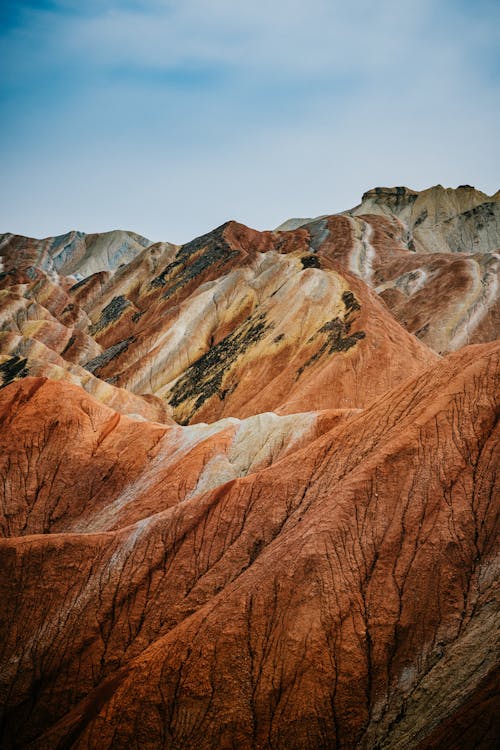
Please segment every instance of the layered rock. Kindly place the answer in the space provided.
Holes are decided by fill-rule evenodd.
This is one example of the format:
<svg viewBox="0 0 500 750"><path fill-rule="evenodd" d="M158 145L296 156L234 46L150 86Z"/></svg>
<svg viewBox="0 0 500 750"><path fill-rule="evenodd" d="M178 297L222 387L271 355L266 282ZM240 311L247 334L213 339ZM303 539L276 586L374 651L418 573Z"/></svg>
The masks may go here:
<svg viewBox="0 0 500 750"><path fill-rule="evenodd" d="M10 234L0 235L0 251L7 266L14 265L35 274L36 270L42 270L48 273L58 273L83 278L100 271L113 271L121 265L129 262L139 254L142 249L152 244L149 240L135 233L118 230L99 234L87 234L77 231L72 231L60 236L38 240Z"/></svg>
<svg viewBox="0 0 500 750"><path fill-rule="evenodd" d="M463 185L456 189L446 188L439 185L432 188L419 192L402 187L392 188L376 188L364 194L360 205L351 211L352 215L374 214L386 216L396 216L408 230L412 244L416 252L433 253L440 252L458 252L471 255L490 252L498 247L498 237L500 222L500 198L498 194L489 196L469 185Z"/></svg>
<svg viewBox="0 0 500 750"><path fill-rule="evenodd" d="M0 745L11 750L226 748L291 750L490 749L498 738L498 510L499 408L498 273L497 200L465 186L454 191L439 187L424 192L380 187L365 194L361 205L346 214L292 221L274 231L258 232L232 221L182 246L152 242L127 231L88 236L78 232L41 241L4 234L0 241L0 633Z"/></svg>
<svg viewBox="0 0 500 750"><path fill-rule="evenodd" d="M450 720L464 708L472 722L489 707L481 697L494 672L497 657L495 584L498 505L495 495L495 461L498 457L497 403L493 400L498 379L499 346L470 347L423 372L368 408L319 434L310 421L300 444L265 469L260 468L212 490L198 492L191 479L215 449L229 457L235 446L225 424L196 446L163 428L121 419L74 389L57 400L66 406L57 419L50 412L54 389L72 387L29 379L3 390L2 423L15 438L21 460L13 456L7 468L10 486L18 479L5 513L11 536L0 543L3 644L4 746L41 748L200 747L425 747L440 730L459 743ZM174 466L184 452L188 482L180 490ZM251 455L268 432L244 443ZM485 729L485 748L492 735L488 724ZM72 429L83 437L78 443L71 436ZM197 425L180 430L207 430Z"/></svg>
<svg viewBox="0 0 500 750"><path fill-rule="evenodd" d="M279 229L296 231L300 228L310 234L313 246L319 254L326 254L343 267L358 275L381 295L393 314L402 325L433 349L441 353L456 350L467 344L491 341L497 337L500 323L499 291L500 243L500 193L490 197L466 184L455 190L438 186L419 192L402 187L373 189L364 194L361 204L344 215L314 219L288 220Z"/></svg>
<svg viewBox="0 0 500 750"><path fill-rule="evenodd" d="M38 360L31 362L30 353L40 351L33 338L67 361L68 378L109 403L109 386L163 399L164 409L153 418L160 419L170 410L180 423L217 419L227 416L244 417L271 410L287 413L308 409L358 408L432 361L435 355L397 325L380 300L352 275L334 264L326 252L321 256L312 251L309 234L301 229L293 233L257 232L232 221L209 234L179 248L166 244L150 245L126 265L104 276L100 272L72 285L68 277L63 277L55 293L55 282L38 268L36 280L18 277L26 271L10 268L3 279L6 311L2 330L20 335L23 341L7 339L0 343L4 356L20 356L27 351L26 373L53 376L53 362L45 373ZM99 391L92 378L82 377L80 366L107 384Z"/></svg>

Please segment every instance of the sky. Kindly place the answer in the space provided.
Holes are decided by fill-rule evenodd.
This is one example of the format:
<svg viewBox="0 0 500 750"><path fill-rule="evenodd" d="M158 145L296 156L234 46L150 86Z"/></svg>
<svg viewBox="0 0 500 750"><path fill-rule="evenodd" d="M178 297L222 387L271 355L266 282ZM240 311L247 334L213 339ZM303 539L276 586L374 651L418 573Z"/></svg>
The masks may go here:
<svg viewBox="0 0 500 750"><path fill-rule="evenodd" d="M63 233L71 229L93 232L118 228L136 231L155 241L185 242L232 218L259 229L273 228L289 217L308 217L345 210L358 204L364 191L379 185L403 185L420 190L435 184L455 187L466 182L490 194L500 189L500 3L496 0L361 0L354 2L331 0L73 0L0 0L0 230L41 237Z"/></svg>

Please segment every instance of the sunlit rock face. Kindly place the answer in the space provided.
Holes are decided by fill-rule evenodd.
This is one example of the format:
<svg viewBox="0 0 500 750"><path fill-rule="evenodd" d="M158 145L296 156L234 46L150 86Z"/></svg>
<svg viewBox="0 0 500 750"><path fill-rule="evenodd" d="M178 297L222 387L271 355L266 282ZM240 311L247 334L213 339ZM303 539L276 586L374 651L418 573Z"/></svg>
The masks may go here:
<svg viewBox="0 0 500 750"><path fill-rule="evenodd" d="M377 188L364 194L361 205L341 215L291 220L275 231L258 232L232 221L183 246L149 241L129 231L86 236L81 231L40 241L6 234L0 237L0 561L0 746L7 748L104 750L118 748L284 749L493 748L499 734L496 686L498 661L498 407L499 381L498 298L499 200L466 186L453 190L437 187L420 193L404 188Z"/></svg>
<svg viewBox="0 0 500 750"><path fill-rule="evenodd" d="M280 228L306 231L313 239L313 246L320 256L325 254L337 264L359 276L383 298L394 316L403 326L434 350L442 354L456 350L467 344L491 341L497 337L500 324L499 289L500 249L500 193L489 196L465 184L455 190L438 186L419 192L403 187L373 189L364 194L360 205L341 216L328 216L315 219L291 219Z"/></svg>

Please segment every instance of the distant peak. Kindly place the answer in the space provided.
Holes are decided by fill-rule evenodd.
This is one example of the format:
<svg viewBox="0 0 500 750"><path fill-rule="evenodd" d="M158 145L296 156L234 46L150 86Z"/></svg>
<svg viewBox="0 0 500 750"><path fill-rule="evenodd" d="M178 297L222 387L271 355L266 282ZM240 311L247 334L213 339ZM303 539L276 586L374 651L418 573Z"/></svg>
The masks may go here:
<svg viewBox="0 0 500 750"><path fill-rule="evenodd" d="M365 192L362 197L362 201L370 199L384 197L382 198L395 197L399 199L407 198L418 194L418 192L405 186L384 187L380 186L371 189Z"/></svg>

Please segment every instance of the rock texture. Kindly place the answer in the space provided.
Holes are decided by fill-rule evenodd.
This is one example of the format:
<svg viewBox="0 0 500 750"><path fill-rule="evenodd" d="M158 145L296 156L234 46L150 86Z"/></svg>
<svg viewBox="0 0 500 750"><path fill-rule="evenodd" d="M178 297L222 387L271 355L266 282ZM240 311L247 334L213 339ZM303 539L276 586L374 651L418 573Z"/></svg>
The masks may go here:
<svg viewBox="0 0 500 750"><path fill-rule="evenodd" d="M455 190L438 186L419 192L403 187L376 188L365 193L359 206L341 216L289 220L279 229L307 231L313 238L313 246L320 255L326 254L337 263L355 273L380 294L399 322L434 350L443 353L456 350L467 344L485 342L496 339L500 325L499 287L500 249L500 192L490 197L465 184Z"/></svg>
<svg viewBox="0 0 500 750"><path fill-rule="evenodd" d="M497 685L500 642L498 588L499 341L462 345L496 338L494 259L500 238L491 221L484 230L462 215L494 200L468 188L416 192L400 188L371 190L350 214L292 222L278 230L258 233L233 221L182 247L150 242L128 232L89 237L77 232L40 242L4 235L0 304L0 487L0 745L10 750L203 749L236 748L257 750L493 748L500 734ZM473 253L452 241L459 226L481 237ZM425 206L430 218L416 223Z"/></svg>
<svg viewBox="0 0 500 750"><path fill-rule="evenodd" d="M4 318L2 350L7 370L24 358L25 373L54 376L54 364L60 373L109 404L121 404L122 413L136 413L162 420L170 411L182 423L233 416L244 417L272 409L287 413L308 409L357 408L435 359L433 353L398 326L382 301L354 276L312 251L309 234L301 230L292 233L258 232L232 221L180 248L166 244L151 245L114 273L96 273L74 284L68 276L53 280L38 266L17 267L14 252L6 253L3 295ZM117 387L139 396L150 396L146 408L129 404ZM386 361L383 369L377 365L380 355ZM100 389L92 376L107 384ZM44 373L40 359L51 369Z"/></svg>

